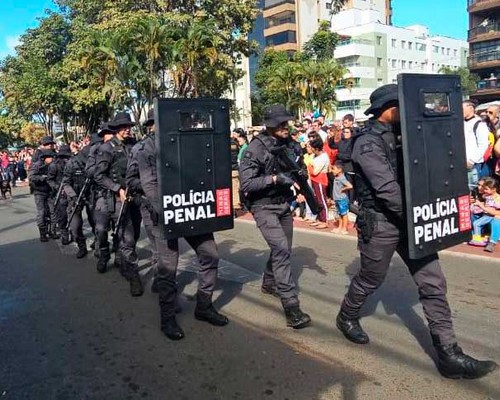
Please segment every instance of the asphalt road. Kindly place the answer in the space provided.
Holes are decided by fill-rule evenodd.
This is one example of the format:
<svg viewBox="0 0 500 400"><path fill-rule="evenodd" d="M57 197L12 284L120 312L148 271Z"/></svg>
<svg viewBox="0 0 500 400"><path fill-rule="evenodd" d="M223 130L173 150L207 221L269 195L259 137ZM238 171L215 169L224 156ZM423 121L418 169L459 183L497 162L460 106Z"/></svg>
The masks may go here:
<svg viewBox="0 0 500 400"><path fill-rule="evenodd" d="M259 293L260 277L269 252L253 223L238 221L234 230L216 234L222 259L215 302L232 321L226 328L213 327L193 319L196 265L192 252L185 248L179 273L182 312L178 318L186 333L186 339L172 343L160 333L157 298L149 290L148 243L144 239L139 244L143 278L148 285L145 295L139 298L130 298L127 284L115 269L99 276L92 256L76 261L74 245L63 247L54 240L46 244L38 242L33 198L23 189L17 189L14 200L0 200L0 399L172 399L206 400L275 399L286 400L343 399L500 399L500 372L478 381L451 381L440 377L434 366L434 354L414 285L401 261L395 257L388 279L364 309L363 325L372 338L369 346L358 346L347 342L334 327L334 319L350 277L359 266L354 240L317 233L296 231L294 242L293 269L300 286L302 307L314 319L311 327L300 332L286 328L279 301ZM500 265L497 260L474 259L446 254L441 258L448 280L449 296L458 338L463 348L477 357L500 360Z"/></svg>

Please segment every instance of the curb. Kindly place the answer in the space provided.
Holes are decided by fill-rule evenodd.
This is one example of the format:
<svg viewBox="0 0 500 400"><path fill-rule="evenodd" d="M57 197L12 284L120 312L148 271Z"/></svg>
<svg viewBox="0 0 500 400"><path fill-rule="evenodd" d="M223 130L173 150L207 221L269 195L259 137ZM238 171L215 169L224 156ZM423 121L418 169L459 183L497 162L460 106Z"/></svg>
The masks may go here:
<svg viewBox="0 0 500 400"><path fill-rule="evenodd" d="M458 257L463 259L474 260L492 263L496 264L500 264L500 260L494 257L475 254L471 254L463 252L456 250L443 250L438 253L440 254L453 257ZM350 235L342 235L324 231L317 231L306 228L298 227L294 226L294 231L303 233L307 233L319 236L334 238L343 239L350 241L357 241L357 237ZM238 222L255 225L255 221L252 219L235 218L235 222Z"/></svg>

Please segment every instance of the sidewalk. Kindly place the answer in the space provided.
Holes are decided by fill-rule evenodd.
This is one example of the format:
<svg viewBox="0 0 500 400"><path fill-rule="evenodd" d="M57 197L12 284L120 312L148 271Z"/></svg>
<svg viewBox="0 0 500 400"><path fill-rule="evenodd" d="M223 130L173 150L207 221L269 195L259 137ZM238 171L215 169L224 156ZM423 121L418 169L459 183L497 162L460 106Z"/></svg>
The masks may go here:
<svg viewBox="0 0 500 400"><path fill-rule="evenodd" d="M492 259L498 259L500 262L500 243L497 247L494 253L485 252L484 248L471 246L465 243L449 248L445 251L476 257L486 257ZM294 227L302 230L329 235L333 238L350 238L354 240L357 236L356 231L352 223L349 224L349 235L343 235L330 232L330 231L338 226L331 221L329 221L329 228L320 230L310 226L306 223L294 217ZM237 212L237 218L241 220L253 221L252 215L248 212Z"/></svg>

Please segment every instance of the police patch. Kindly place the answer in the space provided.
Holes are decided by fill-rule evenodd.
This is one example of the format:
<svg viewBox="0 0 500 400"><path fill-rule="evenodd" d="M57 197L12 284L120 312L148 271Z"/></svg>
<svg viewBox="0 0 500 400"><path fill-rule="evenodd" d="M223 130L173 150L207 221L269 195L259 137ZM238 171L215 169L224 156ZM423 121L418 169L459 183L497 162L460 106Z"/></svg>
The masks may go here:
<svg viewBox="0 0 500 400"><path fill-rule="evenodd" d="M373 147L372 143L365 143L360 146L360 154L362 154L369 153L373 151Z"/></svg>

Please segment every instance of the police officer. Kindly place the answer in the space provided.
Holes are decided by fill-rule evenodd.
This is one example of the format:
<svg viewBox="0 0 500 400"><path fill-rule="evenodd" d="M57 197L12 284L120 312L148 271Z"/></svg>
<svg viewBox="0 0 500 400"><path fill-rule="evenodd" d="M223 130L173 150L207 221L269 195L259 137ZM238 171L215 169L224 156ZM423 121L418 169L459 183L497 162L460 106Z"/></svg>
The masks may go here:
<svg viewBox="0 0 500 400"><path fill-rule="evenodd" d="M360 344L367 344L370 339L359 324L360 311L368 296L374 292L383 282L393 255L396 250L406 264L417 286L434 345L438 355L438 369L443 376L450 378L479 378L494 370L497 365L491 361L479 361L463 353L457 343L452 323L451 314L446 295L446 280L441 269L437 254L414 260L409 258L405 236L406 228L405 224L403 198L404 186L399 109L397 84L389 84L376 89L370 96L371 105L364 114L373 114L364 128L354 138L352 157L356 179L356 192L360 207L357 223L358 231L358 245L361 256L361 269L353 279L343 301L336 322L338 328L349 341Z"/></svg>
<svg viewBox="0 0 500 400"><path fill-rule="evenodd" d="M118 242L115 257L115 265L121 269L133 263L136 239L137 223L140 227L140 214L137 208L126 204L126 212L122 214L123 221L118 220L122 204L129 201L126 191L126 172L128 157L135 142L130 130L135 124L128 113L120 111L108 125L114 132L113 138L99 147L96 159L95 173L94 177L100 193L96 203L96 225L97 239L99 246L99 254L97 269L101 274L107 270L107 263L110 258L110 253L107 233L109 229L111 220L118 226L118 237L113 237L114 243ZM124 274L130 280L130 288L132 296L141 296L143 292L142 284L137 270L136 273ZM128 226L129 217L135 229L122 229Z"/></svg>
<svg viewBox="0 0 500 400"><path fill-rule="evenodd" d="M39 160L44 150L54 150L55 142L51 136L46 136L41 139L41 144L37 150L35 152L32 157L32 163L34 163Z"/></svg>
<svg viewBox="0 0 500 400"><path fill-rule="evenodd" d="M93 229L93 218L89 203L87 198L89 193L90 185L88 182L82 197L84 199L80 204L76 204L77 200L85 185L87 177L85 170L87 160L90 147L86 146L80 152L75 155L68 161L64 170L63 183L63 188L64 192L68 198L68 204L67 211L68 215L74 212L73 218L70 222L70 228L72 236L78 247L78 251L76 255L78 259L85 257L88 252L86 244L86 239L83 233L83 216L82 218L83 207L85 206L88 219L91 226ZM73 209L79 207L75 210Z"/></svg>
<svg viewBox="0 0 500 400"><path fill-rule="evenodd" d="M136 156L141 187L150 206L151 217L153 224L153 232L158 252L158 268L154 284L158 291L161 316L161 330L170 340L181 340L184 336L184 332L177 322L175 315L176 311L177 291L176 275L179 255L178 239L166 240L162 239L160 228L158 224L158 216L160 211L155 143L155 136L151 133L142 142ZM196 252L201 267L199 273L199 283L196 298L195 318L209 323L215 326L224 326L230 321L216 310L212 303L212 297L216 282L219 257L213 234L202 234L184 238ZM153 119L150 119L151 129L154 133Z"/></svg>
<svg viewBox="0 0 500 400"><path fill-rule="evenodd" d="M86 175L90 181L89 195L87 203L88 203L91 211L88 215L94 236L94 239L90 247L94 250L97 239L96 236L95 223L96 205L98 194L98 189L94 179L97 153L101 145L113 138L113 130L109 129L108 123L103 123L100 127L98 133L91 136L85 170ZM96 249L95 255L98 256L98 252Z"/></svg>
<svg viewBox="0 0 500 400"><path fill-rule="evenodd" d="M40 152L39 160L32 164L29 173L29 180L31 188L33 192L37 211L37 224L39 229L40 239L41 242L48 242L48 227L51 222L51 215L50 211L54 206L49 204L52 200L50 196L51 189L47 181L49 165L51 164L56 154L56 153L49 149Z"/></svg>
<svg viewBox="0 0 500 400"><path fill-rule="evenodd" d="M155 133L152 129L154 122L154 109L150 109L148 113L146 122L144 124L144 128L148 130L146 137L134 146L131 151L127 167L126 184L129 192L136 202L139 204L141 217L144 224L145 230L152 247L153 256L152 259L152 264L155 276L158 259L158 253L156 249L156 242L153 233L153 222L151 218L152 207L149 201L144 195L144 192L141 186L137 156L138 152L144 147L144 140L150 135ZM137 257L131 259L131 265L126 267L132 271L136 271L138 269L137 262ZM136 232L136 237L138 238L141 232ZM152 287L153 292L157 292L155 286Z"/></svg>
<svg viewBox="0 0 500 400"><path fill-rule="evenodd" d="M56 220L56 223L51 225L51 233L54 238L59 236L59 230L61 233L61 243L67 246L70 242L69 233L66 227L67 223L67 210L68 204L66 195L63 189L60 194L57 205L55 203L56 198L62 185L63 176L65 167L72 154L68 145L62 145L57 154L56 160L49 165L47 182L51 188L51 196L54 203Z"/></svg>
<svg viewBox="0 0 500 400"><path fill-rule="evenodd" d="M303 328L309 325L311 321L310 315L301 311L298 296L298 290L292 278L290 262L293 233L293 219L288 201L293 197L290 187L295 183L284 169L276 156L272 154L272 149L283 145L290 146L288 122L294 119L293 115L289 114L283 106L277 105L268 108L265 112L265 120L266 130L252 140L246 150L240 163L239 172L241 188L249 209L252 213L258 227L271 249L271 253L263 277L262 292L279 296L285 311L287 326L297 329ZM292 154L294 149L289 149Z"/></svg>

